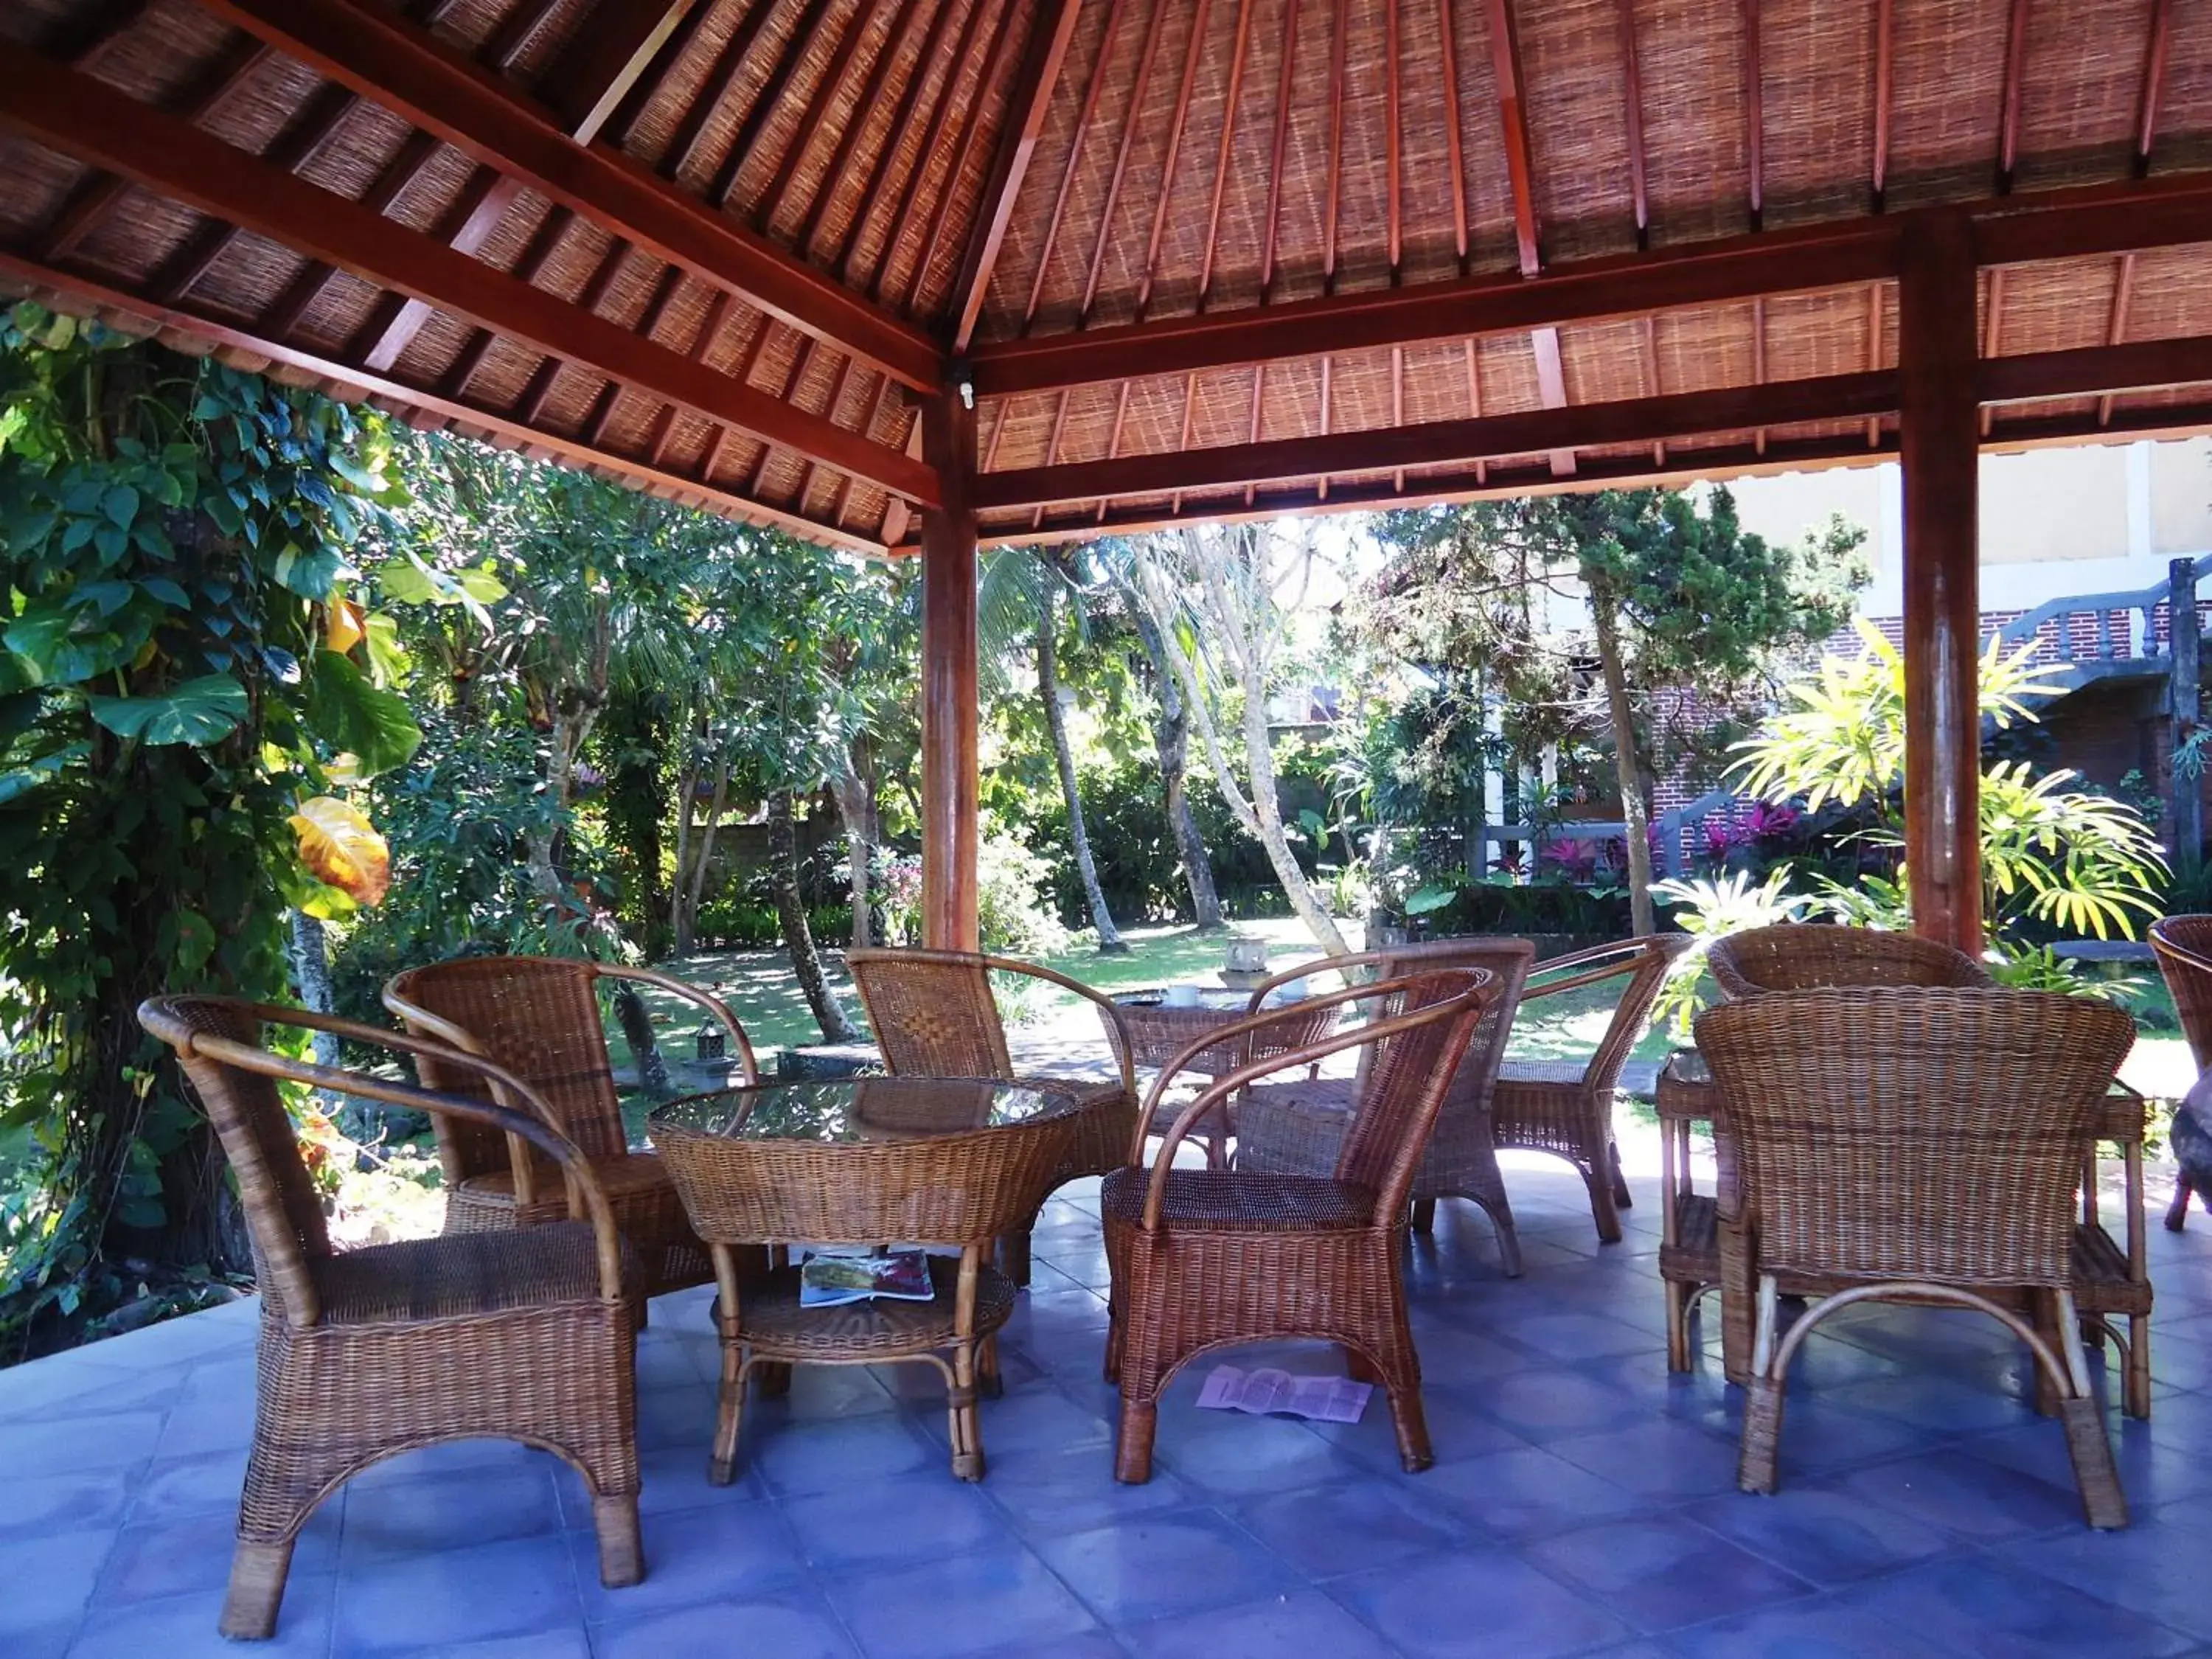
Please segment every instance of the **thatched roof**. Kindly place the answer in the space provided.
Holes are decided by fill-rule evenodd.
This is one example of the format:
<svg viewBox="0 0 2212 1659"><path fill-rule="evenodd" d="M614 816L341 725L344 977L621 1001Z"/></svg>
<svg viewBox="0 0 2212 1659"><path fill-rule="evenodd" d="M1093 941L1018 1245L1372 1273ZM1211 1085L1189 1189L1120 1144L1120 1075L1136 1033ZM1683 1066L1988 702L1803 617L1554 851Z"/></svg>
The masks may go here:
<svg viewBox="0 0 2212 1659"><path fill-rule="evenodd" d="M466 429L621 472L672 494L860 545L902 544L936 476L918 461L917 400L949 376L976 390L985 533L1071 532L1183 517L1867 458L1894 447L1897 229L1928 208L1968 204L1980 264L1983 356L2036 360L1983 383L1993 444L2212 426L2211 374L2202 344L2124 357L2043 354L2212 335L2212 0L13 0L0 27L0 283ZM1417 428L1396 450L1345 435Z"/></svg>

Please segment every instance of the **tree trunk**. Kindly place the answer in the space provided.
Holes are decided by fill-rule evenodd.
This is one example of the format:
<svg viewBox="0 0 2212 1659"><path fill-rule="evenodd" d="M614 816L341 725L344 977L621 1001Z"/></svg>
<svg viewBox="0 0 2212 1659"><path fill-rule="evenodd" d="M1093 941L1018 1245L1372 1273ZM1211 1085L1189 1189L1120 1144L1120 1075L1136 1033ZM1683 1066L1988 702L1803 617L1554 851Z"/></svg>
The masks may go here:
<svg viewBox="0 0 2212 1659"><path fill-rule="evenodd" d="M612 998L615 1012L636 1066L641 1090L656 1103L674 1099L677 1093L665 1058L659 1051L651 1013L635 984L617 980Z"/></svg>
<svg viewBox="0 0 2212 1659"><path fill-rule="evenodd" d="M1097 937L1097 951L1102 955L1127 954L1127 948L1116 930L1098 878L1082 813L1078 776L1059 692L1056 658L1057 586L1048 578L1041 602L1037 645L1039 688L1066 811L1074 859Z"/></svg>
<svg viewBox="0 0 2212 1659"><path fill-rule="evenodd" d="M1325 906L1318 900L1289 845L1282 821L1264 695L1248 688L1243 721L1253 806L1261 842L1278 878L1294 910L1322 949L1332 957L1349 954L1351 950Z"/></svg>
<svg viewBox="0 0 2212 1659"><path fill-rule="evenodd" d="M676 952L680 956L690 954L696 945L697 917L710 865L714 842L726 802L730 769L726 752L718 758L714 787L705 824L697 831L690 871L682 884L674 928Z"/></svg>
<svg viewBox="0 0 2212 1659"><path fill-rule="evenodd" d="M1600 585L1590 586L1589 594L1595 635L1614 740L1616 774L1624 813L1633 933L1649 937L1656 930L1648 815L1639 753L1634 731L1633 714L1618 634L1617 612L1612 598Z"/></svg>
<svg viewBox="0 0 2212 1659"><path fill-rule="evenodd" d="M868 948L875 942L876 930L873 924L871 857L880 836L873 792L863 774L859 755L848 751L845 768L830 781L846 831L848 846L848 879L852 912L851 944L854 948Z"/></svg>
<svg viewBox="0 0 2212 1659"><path fill-rule="evenodd" d="M1204 933L1225 927L1206 848L1188 796L1188 714L1153 621L1140 605L1133 606L1136 630L1152 669L1160 712L1152 731L1163 780L1166 814L1182 864L1198 931Z"/></svg>
<svg viewBox="0 0 2212 1659"><path fill-rule="evenodd" d="M325 932L320 921L295 908L289 912L287 950L295 993L302 1007L316 1013L335 1013ZM318 1093L321 1106L348 1138L360 1143L375 1138L381 1116L373 1108L349 1097ZM313 1035L312 1051L315 1064L335 1068L342 1064L341 1044L335 1034L319 1031Z"/></svg>
<svg viewBox="0 0 2212 1659"><path fill-rule="evenodd" d="M792 964L805 997L827 1043L846 1043L854 1041L858 1034L828 983L799 892L798 857L790 792L780 790L769 797L767 816L769 845L769 874Z"/></svg>

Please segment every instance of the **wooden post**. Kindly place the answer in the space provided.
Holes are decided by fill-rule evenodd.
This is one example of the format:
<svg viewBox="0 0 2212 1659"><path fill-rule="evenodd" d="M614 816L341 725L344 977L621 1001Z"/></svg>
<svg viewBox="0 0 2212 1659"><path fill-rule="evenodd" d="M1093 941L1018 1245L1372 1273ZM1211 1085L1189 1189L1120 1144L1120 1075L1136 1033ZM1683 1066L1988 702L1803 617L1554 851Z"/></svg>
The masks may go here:
<svg viewBox="0 0 2212 1659"><path fill-rule="evenodd" d="M1915 931L1976 955L1983 944L1978 801L1981 733L1978 704L1978 452L1977 274L1971 225L1962 214L1936 210L1915 218L1905 232L1900 258L1899 345L1904 516L1904 653L1906 739L1905 838Z"/></svg>
<svg viewBox="0 0 2212 1659"><path fill-rule="evenodd" d="M2169 562L2170 726L2172 748L2177 751L2197 728L2200 688L2200 633L2197 620L2197 571L2193 557L2180 557ZM2171 773L2172 827L2171 854L2177 874L2195 876L2202 869L2204 832L2201 771L2188 775L2178 766Z"/></svg>
<svg viewBox="0 0 2212 1659"><path fill-rule="evenodd" d="M923 459L939 475L943 505L922 514L922 744L923 945L935 949L978 950L978 580L976 518L970 501L977 453L975 411L962 395L964 377L948 374L943 391L922 402Z"/></svg>

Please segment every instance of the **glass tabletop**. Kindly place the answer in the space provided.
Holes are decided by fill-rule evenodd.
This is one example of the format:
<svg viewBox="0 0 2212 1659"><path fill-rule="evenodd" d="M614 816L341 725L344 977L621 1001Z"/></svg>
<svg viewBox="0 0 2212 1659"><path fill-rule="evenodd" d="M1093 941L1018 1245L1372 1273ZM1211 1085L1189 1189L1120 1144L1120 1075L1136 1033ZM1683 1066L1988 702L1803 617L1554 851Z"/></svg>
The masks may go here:
<svg viewBox="0 0 2212 1659"><path fill-rule="evenodd" d="M961 1134L1049 1120L1079 1110L1083 1101L1073 1092L969 1079L872 1077L791 1082L716 1091L674 1102L650 1114L648 1129L668 1128L746 1140L808 1140L824 1143L910 1140Z"/></svg>

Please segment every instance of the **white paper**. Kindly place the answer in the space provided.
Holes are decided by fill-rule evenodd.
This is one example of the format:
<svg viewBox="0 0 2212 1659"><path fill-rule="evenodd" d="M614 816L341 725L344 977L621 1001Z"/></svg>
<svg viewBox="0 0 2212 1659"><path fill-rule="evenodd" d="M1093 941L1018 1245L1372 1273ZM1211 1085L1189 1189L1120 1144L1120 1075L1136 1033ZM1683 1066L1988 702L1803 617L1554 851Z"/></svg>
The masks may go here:
<svg viewBox="0 0 2212 1659"><path fill-rule="evenodd" d="M1223 1364L1208 1375L1196 1403L1202 1408L1237 1410L1254 1414L1285 1413L1316 1420L1349 1424L1359 1421L1373 1390L1372 1385L1339 1376L1297 1376L1269 1367L1247 1372Z"/></svg>

